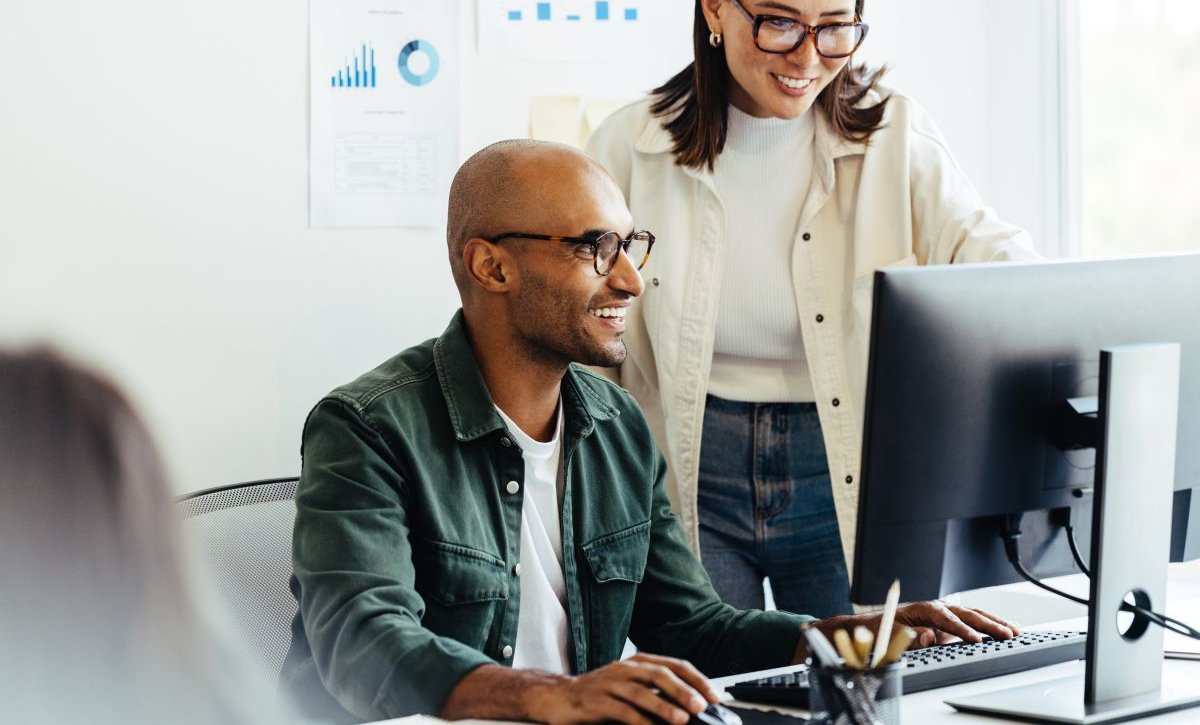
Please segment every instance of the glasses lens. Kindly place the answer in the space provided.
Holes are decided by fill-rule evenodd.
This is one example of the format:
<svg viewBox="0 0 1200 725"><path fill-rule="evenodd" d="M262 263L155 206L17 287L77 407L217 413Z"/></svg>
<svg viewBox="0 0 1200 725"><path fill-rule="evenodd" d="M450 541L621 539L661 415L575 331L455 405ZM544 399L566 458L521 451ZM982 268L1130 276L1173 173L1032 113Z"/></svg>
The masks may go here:
<svg viewBox="0 0 1200 725"><path fill-rule="evenodd" d="M762 50L769 52L789 52L799 43L805 32L804 25L788 18L771 16L760 16L760 22L756 39L756 45Z"/></svg>
<svg viewBox="0 0 1200 725"><path fill-rule="evenodd" d="M620 235L615 232L607 232L599 237L596 242L596 251L595 264L597 272L602 275L607 275L615 264L622 242Z"/></svg>
<svg viewBox="0 0 1200 725"><path fill-rule="evenodd" d="M629 240L626 249L626 253L637 270L641 270L645 264L647 262L653 237L649 232L641 231L634 234Z"/></svg>
<svg viewBox="0 0 1200 725"><path fill-rule="evenodd" d="M853 25L827 25L817 28L816 33L817 50L823 56L833 58L844 57L853 54L861 40L861 26Z"/></svg>

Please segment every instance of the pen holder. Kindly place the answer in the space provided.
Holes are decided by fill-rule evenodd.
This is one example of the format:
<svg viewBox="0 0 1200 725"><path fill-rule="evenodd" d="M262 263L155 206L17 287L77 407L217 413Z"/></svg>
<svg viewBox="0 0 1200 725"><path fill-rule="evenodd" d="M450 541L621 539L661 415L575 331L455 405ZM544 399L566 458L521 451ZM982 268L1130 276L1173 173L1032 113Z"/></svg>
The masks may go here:
<svg viewBox="0 0 1200 725"><path fill-rule="evenodd" d="M902 664L895 663L881 668L866 670L838 667L809 666L811 722L826 725L900 725L900 700L902 693Z"/></svg>

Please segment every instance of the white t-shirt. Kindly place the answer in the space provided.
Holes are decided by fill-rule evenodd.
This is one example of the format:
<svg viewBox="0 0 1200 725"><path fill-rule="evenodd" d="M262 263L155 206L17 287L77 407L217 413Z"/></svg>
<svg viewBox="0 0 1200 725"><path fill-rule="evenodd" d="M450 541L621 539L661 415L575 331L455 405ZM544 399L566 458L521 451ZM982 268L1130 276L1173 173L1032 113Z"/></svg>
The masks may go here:
<svg viewBox="0 0 1200 725"><path fill-rule="evenodd" d="M522 450L525 466L519 573L521 591L517 634L513 657L513 668L530 668L558 674L569 674L568 647L569 628L565 602L566 592L563 571L559 499L563 421L562 406L560 401L555 432L551 442L539 442L526 435L503 411L497 408L513 439Z"/></svg>

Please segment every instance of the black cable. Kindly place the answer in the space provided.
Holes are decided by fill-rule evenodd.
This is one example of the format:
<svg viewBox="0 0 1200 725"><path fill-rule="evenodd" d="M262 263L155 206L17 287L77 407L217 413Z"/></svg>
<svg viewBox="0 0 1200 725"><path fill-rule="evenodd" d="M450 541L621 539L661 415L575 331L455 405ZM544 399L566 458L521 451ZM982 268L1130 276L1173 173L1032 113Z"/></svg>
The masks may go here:
<svg viewBox="0 0 1200 725"><path fill-rule="evenodd" d="M1003 539L1006 555L1010 563L1021 576L1034 585L1054 594L1085 606L1089 605L1088 600L1067 593L1050 586L1042 582L1027 571L1021 562L1017 545L1017 540L1022 534L1018 527L1019 515L1016 522L1010 515L1005 521L1001 534Z"/></svg>
<svg viewBox="0 0 1200 725"><path fill-rule="evenodd" d="M1014 568L1021 576L1034 585L1054 594L1085 606L1090 606L1090 601L1059 590L1044 583L1032 575L1022 564L1017 546L1017 540L1022 535L1019 526L1020 515L1005 517L1005 522L1001 532L1007 557ZM1164 629L1186 637L1200 640L1200 631L1174 618L1122 600L1120 609L1142 617ZM1083 564L1069 526L1068 529L1069 543L1077 563L1090 578L1090 573Z"/></svg>
<svg viewBox="0 0 1200 725"><path fill-rule="evenodd" d="M1075 538L1073 526L1069 522L1065 526L1069 547L1077 565L1081 572L1090 578L1091 573L1089 567L1084 562Z"/></svg>
<svg viewBox="0 0 1200 725"><path fill-rule="evenodd" d="M1188 625L1178 620L1164 614L1160 614L1144 608L1138 605L1123 601L1121 610L1136 613L1163 628L1181 635L1200 640L1200 632ZM1090 577L1090 570L1082 560L1074 534L1074 528L1067 523L1066 528L1068 543L1077 564L1083 573Z"/></svg>

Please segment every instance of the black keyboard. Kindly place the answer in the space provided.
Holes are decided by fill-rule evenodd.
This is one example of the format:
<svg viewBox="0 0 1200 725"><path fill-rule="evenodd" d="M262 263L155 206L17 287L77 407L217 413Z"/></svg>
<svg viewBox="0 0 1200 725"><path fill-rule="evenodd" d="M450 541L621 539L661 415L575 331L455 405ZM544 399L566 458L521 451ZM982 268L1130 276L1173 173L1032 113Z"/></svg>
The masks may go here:
<svg viewBox="0 0 1200 725"><path fill-rule="evenodd" d="M993 640L989 638L980 643L954 643L905 652L901 660L905 664L902 687L904 693L916 692L1028 670L1085 658L1086 633L1071 631L1027 632L1011 640ZM809 689L807 671L801 671L740 682L725 688L731 696L740 701L784 705L807 709Z"/></svg>

